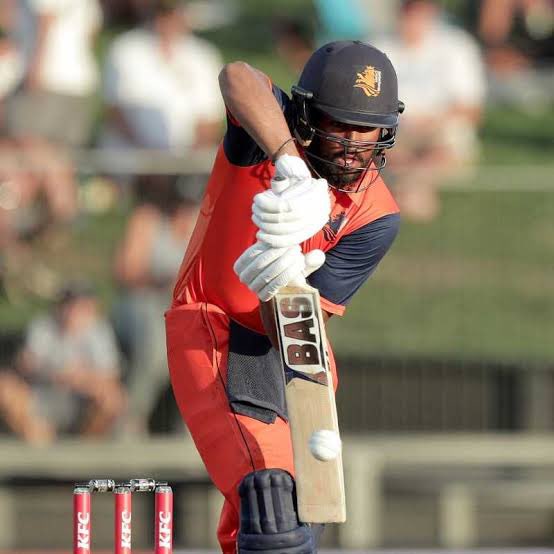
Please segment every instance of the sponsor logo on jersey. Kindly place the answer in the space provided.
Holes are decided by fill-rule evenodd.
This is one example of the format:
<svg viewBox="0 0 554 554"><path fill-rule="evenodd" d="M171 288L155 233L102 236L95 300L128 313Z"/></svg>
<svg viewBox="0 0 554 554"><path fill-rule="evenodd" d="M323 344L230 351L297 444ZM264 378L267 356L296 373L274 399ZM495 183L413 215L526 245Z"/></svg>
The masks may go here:
<svg viewBox="0 0 554 554"><path fill-rule="evenodd" d="M331 242L335 240L339 232L343 226L346 222L346 213L347 212L343 211L331 217L326 224L323 229L324 236L327 241Z"/></svg>

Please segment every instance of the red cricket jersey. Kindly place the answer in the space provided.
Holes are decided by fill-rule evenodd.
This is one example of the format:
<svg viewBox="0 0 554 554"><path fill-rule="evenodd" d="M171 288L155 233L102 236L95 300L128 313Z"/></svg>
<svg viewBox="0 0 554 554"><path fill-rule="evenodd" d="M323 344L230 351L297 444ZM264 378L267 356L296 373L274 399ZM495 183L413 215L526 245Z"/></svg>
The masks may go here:
<svg viewBox="0 0 554 554"><path fill-rule="evenodd" d="M217 153L195 229L179 272L173 299L173 306L189 303L206 302L218 306L238 323L260 333L265 333L259 314L259 302L257 296L241 283L233 270L233 265L238 257L255 242L257 229L251 219L253 196L269 188L275 168L247 133L229 115L227 133ZM332 209L329 221L322 230L301 245L304 252L318 248L327 253L326 264L309 278L309 282L320 290L323 309L334 314L342 314L349 299L373 271L394 240L398 227L398 207L380 176L369 188L362 192L350 194L332 190ZM273 91L287 118L290 110L290 101L283 91L274 86ZM373 179L372 172L367 172L364 179Z"/></svg>

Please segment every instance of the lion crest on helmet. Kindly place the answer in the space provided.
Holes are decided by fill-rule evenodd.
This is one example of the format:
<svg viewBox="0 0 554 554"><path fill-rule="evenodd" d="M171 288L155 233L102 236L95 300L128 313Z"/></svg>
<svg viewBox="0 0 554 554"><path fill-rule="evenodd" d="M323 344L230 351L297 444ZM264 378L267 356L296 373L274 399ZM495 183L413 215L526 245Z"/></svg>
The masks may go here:
<svg viewBox="0 0 554 554"><path fill-rule="evenodd" d="M354 87L357 88L361 88L368 97L378 97L381 91L381 72L372 66L367 66L362 73L357 73L357 78Z"/></svg>

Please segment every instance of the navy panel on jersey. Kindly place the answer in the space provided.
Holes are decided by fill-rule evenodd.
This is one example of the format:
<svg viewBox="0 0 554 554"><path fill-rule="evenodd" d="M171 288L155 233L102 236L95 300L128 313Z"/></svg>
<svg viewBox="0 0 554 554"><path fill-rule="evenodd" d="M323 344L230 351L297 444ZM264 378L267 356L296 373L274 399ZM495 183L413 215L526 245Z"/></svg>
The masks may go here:
<svg viewBox="0 0 554 554"><path fill-rule="evenodd" d="M339 241L333 248L326 252L326 259L325 264L308 278L309 284L317 288L322 297L335 304L345 306L351 298L373 272L392 244L398 232L400 221L400 214L390 214L374 221L343 237Z"/></svg>
<svg viewBox="0 0 554 554"><path fill-rule="evenodd" d="M265 153L242 127L233 120L232 115L227 114L227 129L223 141L223 147L227 158L231 164L243 167L255 165L266 160L267 156ZM274 95L291 127L293 105L286 93L277 86L273 85L272 90Z"/></svg>

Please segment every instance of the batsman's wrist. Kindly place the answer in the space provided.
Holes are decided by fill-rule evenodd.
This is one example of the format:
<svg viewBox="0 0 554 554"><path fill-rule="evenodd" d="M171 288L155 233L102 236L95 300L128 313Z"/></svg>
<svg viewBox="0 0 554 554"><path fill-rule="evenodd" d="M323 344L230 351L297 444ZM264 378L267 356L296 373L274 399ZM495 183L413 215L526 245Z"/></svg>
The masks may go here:
<svg viewBox="0 0 554 554"><path fill-rule="evenodd" d="M286 142L276 151L272 157L273 164L275 164L277 160L281 157L286 154L297 157L300 157L300 155L293 137Z"/></svg>
<svg viewBox="0 0 554 554"><path fill-rule="evenodd" d="M287 154L298 157L301 157L298 149L295 142L293 142L286 145L282 153L283 154Z"/></svg>

